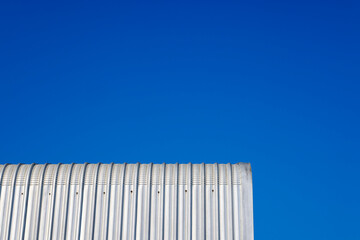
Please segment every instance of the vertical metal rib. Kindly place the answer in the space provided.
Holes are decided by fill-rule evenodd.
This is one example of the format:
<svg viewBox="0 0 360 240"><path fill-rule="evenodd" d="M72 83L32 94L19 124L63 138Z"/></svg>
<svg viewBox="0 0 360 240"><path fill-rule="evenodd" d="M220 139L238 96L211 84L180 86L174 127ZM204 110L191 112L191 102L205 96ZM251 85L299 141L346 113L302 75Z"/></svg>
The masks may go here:
<svg viewBox="0 0 360 240"><path fill-rule="evenodd" d="M163 183L163 190L162 192L163 196L163 200L162 211L163 209L162 216L162 235L161 239L164 240L164 236L165 222L165 193L166 177L165 179L166 175L166 166L167 166L164 162L163 165L163 177L162 175Z"/></svg>
<svg viewBox="0 0 360 240"><path fill-rule="evenodd" d="M84 166L83 174L81 180L81 190L80 203L79 220L79 225L78 236L78 240L80 240L81 234L82 218L83 201L84 186L86 171L86 169L88 165L88 163L85 163Z"/></svg>
<svg viewBox="0 0 360 240"><path fill-rule="evenodd" d="M0 200L1 198L1 193L3 182L3 178L5 174L5 171L7 167L9 164L6 163L3 167L0 177Z"/></svg>
<svg viewBox="0 0 360 240"><path fill-rule="evenodd" d="M151 229L151 207L152 191L152 173L153 163L150 163L150 167L148 181L149 186L148 189L148 199L149 209L148 226L148 239L150 239Z"/></svg>
<svg viewBox="0 0 360 240"><path fill-rule="evenodd" d="M67 188L66 192L67 192L66 207L65 213L64 230L64 240L66 239L67 229L68 216L69 202L70 192L71 184L72 170L73 172L74 163L72 163L70 167L70 169L67 181Z"/></svg>
<svg viewBox="0 0 360 240"><path fill-rule="evenodd" d="M217 232L218 234L218 240L220 240L220 201L219 180L219 167L217 162L216 164L216 186L217 190L216 188L217 194L217 202L216 206L217 204L218 216L218 222L217 220L218 228Z"/></svg>
<svg viewBox="0 0 360 240"><path fill-rule="evenodd" d="M25 196L25 200L24 215L22 226L23 226L20 239L24 240L26 228L27 209L28 207L29 190L30 186L31 176L33 168L35 165L35 163L32 163L29 170L28 176L26 182L25 188L26 188Z"/></svg>
<svg viewBox="0 0 360 240"><path fill-rule="evenodd" d="M9 225L8 232L8 240L10 240L11 232L12 218L13 210L14 196L15 194L16 180L19 169L22 164L18 164L15 172L14 175L12 183L11 201L10 210L10 215L8 225Z"/></svg>
<svg viewBox="0 0 360 240"><path fill-rule="evenodd" d="M231 208L229 213L231 216L232 226L231 224L232 228L231 235L232 233L232 239L234 239L234 214L233 210L234 206L233 201L233 193L232 176L232 166L229 162L228 166L229 170L229 178L228 182L230 189L231 204Z"/></svg>
<svg viewBox="0 0 360 240"><path fill-rule="evenodd" d="M120 239L122 239L123 224L124 212L123 214L124 206L124 190L125 182L125 178L127 163L124 163L123 173L122 188L122 193L121 210L121 214L120 231Z"/></svg>
<svg viewBox="0 0 360 240"><path fill-rule="evenodd" d="M113 170L114 163L112 162L110 166L110 171L108 175L107 187L108 193L107 210L106 224L106 228L105 239L108 240L109 223L110 207L111 191L111 182Z"/></svg>
<svg viewBox="0 0 360 240"><path fill-rule="evenodd" d="M94 185L94 199L93 214L93 218L91 238L93 240L94 238L95 225L96 217L96 212L97 196L98 182L99 168L100 170L101 163L98 163L97 166L95 178Z"/></svg>
<svg viewBox="0 0 360 240"><path fill-rule="evenodd" d="M53 181L53 193L52 197L53 197L52 201L51 210L50 226L49 237L50 240L52 239L53 225L54 220L56 199L57 182L60 166L63 164L61 163L60 163L57 165L55 179Z"/></svg>
<svg viewBox="0 0 360 240"><path fill-rule="evenodd" d="M192 163L188 163L190 164L189 184L190 182L189 187L189 199L190 215L190 222L189 227L190 237L189 239L191 240L192 238L192 186L193 182L192 175Z"/></svg>
<svg viewBox="0 0 360 240"><path fill-rule="evenodd" d="M137 223L137 213L138 197L138 189L139 173L140 165L139 163L135 164L137 165L136 178L136 183L135 187L136 187L135 193L136 195L134 199L135 199L135 207L134 218L135 216L134 222L135 226L134 224L134 237L133 239L135 240L136 239Z"/></svg>
<svg viewBox="0 0 360 240"><path fill-rule="evenodd" d="M6 163L3 167L0 177L0 196L1 198L1 193L2 185L3 177L5 173L6 168L9 164Z"/></svg>
<svg viewBox="0 0 360 240"><path fill-rule="evenodd" d="M39 232L41 220L41 213L42 207L41 209L42 204L43 190L44 178L45 174L48 164L49 163L45 163L42 174L41 173L41 178L39 179L40 185L39 205L38 211L38 215L36 219L37 223L36 238L34 239L39 239Z"/></svg>
<svg viewBox="0 0 360 240"><path fill-rule="evenodd" d="M176 186L177 190L176 201L176 223L175 225L176 229L176 240L178 240L178 230L179 214L179 205L178 207L179 201L179 163L176 163L177 172L176 179Z"/></svg>
<svg viewBox="0 0 360 240"><path fill-rule="evenodd" d="M206 240L206 170L205 165L206 164L202 163L202 167L204 179L202 184L203 190L203 196L204 212L204 240Z"/></svg>
<svg viewBox="0 0 360 240"><path fill-rule="evenodd" d="M240 240L244 240L245 233L244 230L244 218L243 203L244 205L243 198L243 179L242 172L241 170L237 172L239 172L240 176L237 177L240 177L240 187L239 185L240 190L239 192L240 196L238 200L239 202L240 221Z"/></svg>

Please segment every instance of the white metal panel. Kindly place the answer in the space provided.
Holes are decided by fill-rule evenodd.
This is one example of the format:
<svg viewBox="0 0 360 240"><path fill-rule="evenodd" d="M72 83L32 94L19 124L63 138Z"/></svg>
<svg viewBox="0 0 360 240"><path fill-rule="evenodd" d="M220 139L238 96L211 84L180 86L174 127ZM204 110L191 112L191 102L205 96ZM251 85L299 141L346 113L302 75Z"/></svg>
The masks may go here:
<svg viewBox="0 0 360 240"><path fill-rule="evenodd" d="M226 239L253 240L252 175L250 165L245 163L231 164L93 164L38 164L0 165L0 239L97 239L156 240L160 239L205 240Z"/></svg>

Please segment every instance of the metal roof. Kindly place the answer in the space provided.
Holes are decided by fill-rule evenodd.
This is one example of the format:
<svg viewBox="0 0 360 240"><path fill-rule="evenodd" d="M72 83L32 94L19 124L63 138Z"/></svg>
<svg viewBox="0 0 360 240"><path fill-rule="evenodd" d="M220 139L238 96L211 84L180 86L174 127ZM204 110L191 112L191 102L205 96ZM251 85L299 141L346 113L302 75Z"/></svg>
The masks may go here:
<svg viewBox="0 0 360 240"><path fill-rule="evenodd" d="M218 239L225 240L230 239L253 240L252 178L250 163L229 164L93 164L36 164L0 165L0 239L140 239L181 239L206 240Z"/></svg>

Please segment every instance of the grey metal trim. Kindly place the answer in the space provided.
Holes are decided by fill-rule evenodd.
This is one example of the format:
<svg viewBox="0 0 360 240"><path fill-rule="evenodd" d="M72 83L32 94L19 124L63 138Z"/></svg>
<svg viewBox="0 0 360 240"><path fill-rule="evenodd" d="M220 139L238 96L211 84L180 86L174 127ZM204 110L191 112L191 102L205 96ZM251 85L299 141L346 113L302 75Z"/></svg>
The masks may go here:
<svg viewBox="0 0 360 240"><path fill-rule="evenodd" d="M232 166L229 162L229 164L227 164L227 166L229 169L229 173L228 177L229 175L228 185L230 188L231 203L231 207L230 212L231 212L232 228L232 239L234 239L234 215L233 211L234 207L233 199L234 199L233 195L233 191L232 180L233 180L232 173Z"/></svg>
<svg viewBox="0 0 360 240"><path fill-rule="evenodd" d="M11 199L10 212L10 216L8 226L8 240L10 240L11 232L12 221L13 207L15 191L16 179L18 172L22 164L20 164L22 163L18 164L15 172L14 175L12 182L12 186Z"/></svg>
<svg viewBox="0 0 360 240"><path fill-rule="evenodd" d="M26 197L25 201L25 205L23 221L22 226L23 226L23 230L22 230L20 239L24 240L26 227L26 223L27 213L29 193L30 183L32 171L35 165L35 163L32 163L29 170L28 176L26 182L26 188L25 197Z"/></svg>
<svg viewBox="0 0 360 240"><path fill-rule="evenodd" d="M148 225L148 235L150 239L151 227L151 203L152 187L152 169L153 165L154 164L150 163L150 167L148 179L149 184L148 189L148 204L149 208Z"/></svg>
<svg viewBox="0 0 360 240"><path fill-rule="evenodd" d="M192 176L193 174L192 167L192 163L189 163L190 167L189 165L190 170L188 171L190 171L189 178L190 178L189 182L188 191L190 196L189 197L190 213L189 227L190 229L189 233L190 235L190 240L192 240L192 197L193 193L192 190L193 180Z"/></svg>
<svg viewBox="0 0 360 240"><path fill-rule="evenodd" d="M123 173L122 188L122 193L121 210L121 214L120 231L120 239L122 239L123 226L124 212L123 214L124 208L124 194L125 178L127 163L124 163Z"/></svg>
<svg viewBox="0 0 360 240"><path fill-rule="evenodd" d="M49 238L51 240L52 238L53 227L54 217L55 208L56 200L56 196L57 182L60 166L63 164L61 163L60 163L57 165L55 179L53 180L52 195L52 206L50 212L51 210L51 216L50 221L51 221L50 225Z"/></svg>
<svg viewBox="0 0 360 240"><path fill-rule="evenodd" d="M4 173L5 175L5 171L7 167L9 164L6 163L3 167L0 177L0 197L1 195L2 184Z"/></svg>
<svg viewBox="0 0 360 240"><path fill-rule="evenodd" d="M216 184L217 198L217 202L218 218L217 224L218 226L218 239L220 240L220 206L219 208L220 204L220 198L219 183L220 179L219 181L219 167L217 162L216 164Z"/></svg>
<svg viewBox="0 0 360 240"><path fill-rule="evenodd" d="M177 190L176 201L176 240L178 240L179 236L178 237L179 233L178 230L179 214L179 165L180 164L176 163L177 172L176 181Z"/></svg>
<svg viewBox="0 0 360 240"><path fill-rule="evenodd" d="M101 165L101 163L98 163L97 165L95 181L94 182L94 186L95 192L93 197L94 199L94 204L93 208L94 210L93 215L92 232L91 238L92 240L94 239L94 235L96 216L96 211L97 197L98 181L99 170Z"/></svg>
<svg viewBox="0 0 360 240"><path fill-rule="evenodd" d="M135 200L135 205L134 222L134 240L136 240L136 234L137 228L136 230L137 224L137 209L138 203L137 205L138 199L138 191L139 179L139 175L140 163L135 164L137 165L136 178L136 182L135 189L136 187L135 195L136 193Z"/></svg>
<svg viewBox="0 0 360 240"><path fill-rule="evenodd" d="M65 213L64 230L64 240L66 239L67 229L68 219L69 203L70 192L71 182L72 173L74 165L74 163L72 163L70 167L70 170L69 175L67 181L67 198L66 203L67 201Z"/></svg>
<svg viewBox="0 0 360 240"><path fill-rule="evenodd" d="M164 209L165 203L165 196L166 192L165 185L166 177L165 179L166 173L166 165L167 164L163 163L163 172L162 176L163 186L162 184L163 188L163 193L162 191L163 196L162 203L163 201L162 207L163 205L162 214L162 240L164 240L164 236L165 222L165 207Z"/></svg>
<svg viewBox="0 0 360 240"><path fill-rule="evenodd" d="M206 232L207 234L206 227L206 220L207 222L206 217L206 182L205 184L206 178L206 171L205 164L203 163L201 164L204 178L202 185L203 190L202 193L203 197L204 211L203 210L204 214L204 240L206 240Z"/></svg>
<svg viewBox="0 0 360 240"><path fill-rule="evenodd" d="M41 218L41 212L42 208L41 207L42 203L42 199L44 179L45 174L48 164L47 162L44 166L41 176L40 181L40 190L39 201L39 205L37 221L36 240L37 239L39 239L39 233Z"/></svg>
<svg viewBox="0 0 360 240"><path fill-rule="evenodd" d="M109 223L110 207L111 191L111 182L113 170L114 163L112 162L110 166L110 170L109 170L110 172L108 178L107 186L108 194L107 211L107 217L106 232L105 237L106 235L106 240L108 240Z"/></svg>
<svg viewBox="0 0 360 240"><path fill-rule="evenodd" d="M81 236L82 217L83 201L84 189L85 177L86 173L86 169L88 165L88 163L85 163L84 165L83 174L81 180L81 194L80 199L81 197L80 203L79 220L78 237L79 240L82 238L80 238Z"/></svg>

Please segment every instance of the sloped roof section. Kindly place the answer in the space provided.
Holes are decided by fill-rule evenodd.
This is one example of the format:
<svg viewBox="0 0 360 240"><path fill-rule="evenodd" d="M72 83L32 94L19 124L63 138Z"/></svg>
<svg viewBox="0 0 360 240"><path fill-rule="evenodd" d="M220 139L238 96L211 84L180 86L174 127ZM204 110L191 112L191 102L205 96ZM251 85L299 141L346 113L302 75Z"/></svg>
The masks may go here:
<svg viewBox="0 0 360 240"><path fill-rule="evenodd" d="M156 240L160 239L173 240L204 240L227 239L253 240L252 175L250 165L246 163L230 164L86 164L36 164L0 165L0 239L91 239Z"/></svg>

